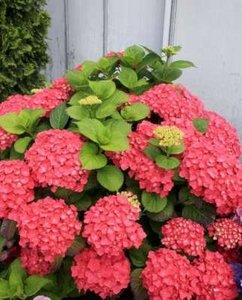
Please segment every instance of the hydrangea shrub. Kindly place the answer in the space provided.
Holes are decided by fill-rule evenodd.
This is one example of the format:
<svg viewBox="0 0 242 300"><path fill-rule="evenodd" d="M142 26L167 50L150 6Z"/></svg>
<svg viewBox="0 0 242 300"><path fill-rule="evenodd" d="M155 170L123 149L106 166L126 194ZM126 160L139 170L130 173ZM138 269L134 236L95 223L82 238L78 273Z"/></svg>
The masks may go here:
<svg viewBox="0 0 242 300"><path fill-rule="evenodd" d="M183 86L174 82L182 73L182 69L194 66L190 61L170 60L181 48L168 46L159 55L146 47L132 46L122 52L110 53L96 62L86 61L46 88L35 90L34 94L9 96L0 106L0 275L0 299L26 299L30 297L37 299L111 299L164 300L169 299L228 300L237 299L242 289L242 228L241 224L242 198L242 183L241 146L236 129L220 115L207 110L199 98L193 95Z"/></svg>

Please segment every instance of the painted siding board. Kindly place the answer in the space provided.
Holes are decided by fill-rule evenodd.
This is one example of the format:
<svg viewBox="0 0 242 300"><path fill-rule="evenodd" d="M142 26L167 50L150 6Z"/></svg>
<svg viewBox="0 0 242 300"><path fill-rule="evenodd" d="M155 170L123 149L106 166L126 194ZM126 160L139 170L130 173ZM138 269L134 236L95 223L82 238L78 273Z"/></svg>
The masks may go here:
<svg viewBox="0 0 242 300"><path fill-rule="evenodd" d="M107 9L108 7L107 16L107 51L116 51L125 49L128 46L135 44L142 44L152 48L158 50L162 47L163 31L163 25L165 6L165 0L121 0L108 0Z"/></svg>
<svg viewBox="0 0 242 300"><path fill-rule="evenodd" d="M47 9L51 16L51 26L49 30L49 46L48 53L51 59L50 63L49 63L45 72L47 74L48 80L52 80L59 77L63 75L66 66L66 62L65 57L66 57L65 48L65 21L64 4L64 0L49 0L48 2Z"/></svg>
<svg viewBox="0 0 242 300"><path fill-rule="evenodd" d="M207 107L218 112L233 123L239 130L242 138L242 64L241 56L242 38L242 4L241 0L226 1L216 0L179 0L177 3L174 38L174 44L182 45L183 49L180 56L183 58L191 60L196 64L197 68L189 71L185 71L181 81L196 94L200 96L205 102Z"/></svg>
<svg viewBox="0 0 242 300"><path fill-rule="evenodd" d="M103 0L67 0L68 9L67 10L67 16L68 26L67 30L68 40L67 52L68 58L68 68L72 68L83 60L90 59L94 60L101 56L103 52Z"/></svg>

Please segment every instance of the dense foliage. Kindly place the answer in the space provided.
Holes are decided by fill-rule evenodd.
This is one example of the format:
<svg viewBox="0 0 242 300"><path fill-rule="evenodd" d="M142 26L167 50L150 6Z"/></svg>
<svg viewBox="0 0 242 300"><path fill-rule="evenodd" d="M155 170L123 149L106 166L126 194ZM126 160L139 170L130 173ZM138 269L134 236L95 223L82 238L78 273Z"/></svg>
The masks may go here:
<svg viewBox="0 0 242 300"><path fill-rule="evenodd" d="M40 73L40 70L43 69L48 61L48 57L46 53L47 47L46 36L47 38L47 32L50 21L48 14L43 8L43 5L47 2L44 0L0 0L0 31L1 35L0 42L0 101L4 99L9 95L17 93L28 93L32 88L43 85L43 77Z"/></svg>
<svg viewBox="0 0 242 300"><path fill-rule="evenodd" d="M110 53L97 62L87 61L53 83L51 87L38 90L31 96L14 95L0 105L0 216L1 220L0 237L0 299L25 299L39 295L38 299L70 299L76 297L80 299L105 299L113 296L119 299L163 299L233 300L240 295L242 281L242 166L240 162L241 148L237 132L229 123L216 113L206 110L202 102L181 85L172 83L181 75L183 68L194 66L191 62L170 60L181 49L170 46L162 50L161 56L144 47L133 46L120 53Z"/></svg>

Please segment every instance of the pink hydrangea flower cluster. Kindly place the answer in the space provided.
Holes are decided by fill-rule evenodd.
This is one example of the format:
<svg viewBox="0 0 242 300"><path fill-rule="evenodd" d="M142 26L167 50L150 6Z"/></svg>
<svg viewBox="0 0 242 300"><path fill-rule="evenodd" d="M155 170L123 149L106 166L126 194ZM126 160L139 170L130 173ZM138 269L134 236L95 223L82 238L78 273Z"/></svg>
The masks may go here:
<svg viewBox="0 0 242 300"><path fill-rule="evenodd" d="M202 102L198 98L194 96L184 87L180 85L170 84L159 84L150 89L139 96L133 95L130 96L130 102L142 102L148 105L153 112L159 115L162 119L167 120L171 118L178 118L187 119L191 120L195 118L198 118L204 115L204 108Z"/></svg>
<svg viewBox="0 0 242 300"><path fill-rule="evenodd" d="M4 102L0 103L0 116L12 112L18 113L24 109L32 109L43 108L45 111L45 115L48 116L53 109L64 101L68 100L70 96L73 91L71 87L65 78L60 78L53 82L51 88L40 89L36 94L29 96L16 95L8 97ZM17 139L17 135L11 134L0 128L0 151L4 150L11 146L13 142Z"/></svg>
<svg viewBox="0 0 242 300"><path fill-rule="evenodd" d="M180 176L187 179L192 191L195 195L204 197L204 200L217 206L217 212L220 214L226 214L234 212L237 207L241 205L242 201L242 168L237 158L224 152L224 147L219 144L215 145L205 140L200 140L200 141L191 145L185 152L180 168Z"/></svg>
<svg viewBox="0 0 242 300"><path fill-rule="evenodd" d="M62 94L60 95L62 100L68 100L72 93L73 93L73 89L72 88L69 84L66 78L58 78L60 79L56 79L52 84L51 89L59 90L58 91Z"/></svg>
<svg viewBox="0 0 242 300"><path fill-rule="evenodd" d="M164 170L159 167L150 159L145 155L144 150L149 144L148 143L149 139L153 138L153 132L156 127L157 126L147 121L144 121L138 125L137 130L133 132L129 135L129 139L130 145L128 150L123 152L109 153L108 152L108 156L112 158L113 162L123 170L129 170L129 176L135 178L139 183L141 189L144 189L148 192L153 192L158 194L162 197L166 196L171 190L174 184L172 180L174 173L172 170Z"/></svg>
<svg viewBox="0 0 242 300"><path fill-rule="evenodd" d="M194 262L194 266L198 272L198 280L197 287L198 291L196 292L197 296L196 299L201 300L231 300L236 299L238 295L236 285L233 277L233 273L231 268L224 260L221 254L217 252L205 251L204 255L202 256Z"/></svg>
<svg viewBox="0 0 242 300"><path fill-rule="evenodd" d="M124 250L132 247L139 248L143 240L146 236L140 224L137 223L139 216L139 209L131 205L126 197L121 195L111 195L101 199L85 213L84 222L85 226L82 234L97 253L99 255L108 254L106 255L118 256Z"/></svg>
<svg viewBox="0 0 242 300"><path fill-rule="evenodd" d="M236 246L241 246L242 248L242 226L238 224L234 221L231 219L226 218L222 218L217 220L208 227L208 231L210 236L215 240L216 240L219 246L228 250L231 249L238 247Z"/></svg>
<svg viewBox="0 0 242 300"><path fill-rule="evenodd" d="M178 299L176 300L188 299L192 299L192 297L197 290L197 273L196 269L192 266L187 258L182 256L178 254L172 250L162 248L156 251L150 251L146 262L146 266L143 270L141 276L143 284L146 289L148 293L149 299L154 300L162 299L163 300Z"/></svg>
<svg viewBox="0 0 242 300"><path fill-rule="evenodd" d="M192 120L188 119L180 118L173 118L175 117L169 119L164 122L165 125L175 125L185 133L185 138L184 138L187 148L188 148L194 143L198 141L202 140L207 143L214 144L214 146L219 145L224 147L223 153L234 155L237 158L239 158L241 154L241 150L239 138L238 134L235 128L227 121L223 117L219 115L214 112L204 112L203 118L208 120L208 127L205 134L200 133L193 124Z"/></svg>
<svg viewBox="0 0 242 300"><path fill-rule="evenodd" d="M116 295L123 289L128 287L130 279L130 266L128 260L122 252L117 256L108 255L98 256L96 252L90 248L86 248L79 254L75 258L74 263L71 269L73 278L74 278L77 288L85 292L89 290L94 292L98 294L103 299Z"/></svg>
<svg viewBox="0 0 242 300"><path fill-rule="evenodd" d="M13 216L18 215L23 208L30 202L34 200L34 194L33 190L34 186L34 182L31 177L29 168L25 162L18 160L11 160L7 161L0 161L0 218L9 218L11 214L11 219L17 219Z"/></svg>
<svg viewBox="0 0 242 300"><path fill-rule="evenodd" d="M53 263L56 257L63 257L68 249L71 245L76 235L80 234L81 224L77 218L77 209L74 205L69 206L65 204L64 200L60 199L56 200L50 197L46 197L30 204L25 208L18 223L20 238L19 244L24 249L22 253L23 264L31 273L40 270L43 275L43 272L49 273L49 264Z"/></svg>
<svg viewBox="0 0 242 300"><path fill-rule="evenodd" d="M84 143L79 135L66 130L52 129L51 130L40 132L37 136L34 143L31 147L25 154L25 158L30 169L31 169L32 175L37 185L44 187L51 186L54 191L57 187L61 187L75 191L81 192L86 184L88 179L89 171L83 170L79 158L79 153L81 148Z"/></svg>
<svg viewBox="0 0 242 300"><path fill-rule="evenodd" d="M26 269L29 275L30 274L45 275L50 273L52 269L52 265L51 262L47 261L44 254L42 254L38 248L30 248L26 247L21 249L21 254L20 256L22 267Z"/></svg>
<svg viewBox="0 0 242 300"><path fill-rule="evenodd" d="M181 218L176 218L169 220L166 224L161 227L162 237L163 235L162 242L166 247L176 251L182 251L189 255L195 256L199 256L203 253L206 243L204 237L204 228L199 224L193 221L184 219L180 217Z"/></svg>

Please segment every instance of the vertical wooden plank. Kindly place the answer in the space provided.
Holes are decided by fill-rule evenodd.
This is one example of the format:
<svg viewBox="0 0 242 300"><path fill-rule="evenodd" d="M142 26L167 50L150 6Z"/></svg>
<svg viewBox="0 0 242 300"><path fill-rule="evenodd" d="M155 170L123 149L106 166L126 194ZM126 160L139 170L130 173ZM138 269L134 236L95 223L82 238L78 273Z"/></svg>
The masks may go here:
<svg viewBox="0 0 242 300"><path fill-rule="evenodd" d="M49 39L48 44L49 44L48 53L51 59L50 63L49 63L45 72L46 76L47 76L48 80L52 80L63 75L65 70L66 63L65 56L66 58L65 51L65 23L64 0L49 0L47 5L47 9L51 17L51 26L49 30L48 39Z"/></svg>
<svg viewBox="0 0 242 300"><path fill-rule="evenodd" d="M108 0L107 25L108 26L107 49L109 51L113 50L114 51L122 50L128 46L135 44L142 44L152 48L158 51L162 46L163 32L164 20L165 0L121 0Z"/></svg>
<svg viewBox="0 0 242 300"><path fill-rule="evenodd" d="M86 59L91 59L95 60L101 56L103 52L103 0L73 0L67 1L68 7L67 13L68 27L67 31L68 39L67 52L68 58L68 68L72 68L76 65Z"/></svg>
<svg viewBox="0 0 242 300"><path fill-rule="evenodd" d="M180 45L183 47L180 57L191 60L196 64L197 68L189 71L185 71L181 81L204 100L209 109L217 111L232 122L239 130L242 138L242 62L241 58L242 38L242 0L227 1L215 0L178 0L175 24L174 44Z"/></svg>

